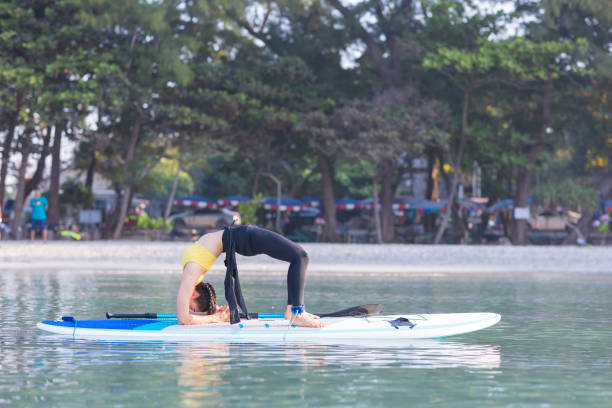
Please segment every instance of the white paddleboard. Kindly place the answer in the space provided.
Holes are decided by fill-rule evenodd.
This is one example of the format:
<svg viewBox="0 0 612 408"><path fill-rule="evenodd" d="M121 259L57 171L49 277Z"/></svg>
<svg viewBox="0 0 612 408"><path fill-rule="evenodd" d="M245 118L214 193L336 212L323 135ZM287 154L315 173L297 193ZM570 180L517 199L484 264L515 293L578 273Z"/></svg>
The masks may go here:
<svg viewBox="0 0 612 408"><path fill-rule="evenodd" d="M493 313L454 313L450 314L427 314L354 317L330 317L322 318L326 326L321 328L290 327L286 319L262 319L242 320L239 324L219 323L203 325L178 325L176 320L151 320L143 319L44 321L37 324L38 328L48 332L86 339L128 340L187 341L208 340L226 342L291 342L324 343L348 341L356 341L370 343L374 346L378 340L393 341L408 339L421 339L442 337L467 333L489 327L500 321L501 315Z"/></svg>

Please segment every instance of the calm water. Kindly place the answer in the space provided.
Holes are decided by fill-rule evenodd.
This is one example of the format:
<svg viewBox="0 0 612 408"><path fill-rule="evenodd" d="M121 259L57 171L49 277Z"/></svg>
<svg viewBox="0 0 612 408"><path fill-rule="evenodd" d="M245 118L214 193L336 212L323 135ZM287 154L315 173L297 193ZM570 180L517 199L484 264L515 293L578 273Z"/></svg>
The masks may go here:
<svg viewBox="0 0 612 408"><path fill-rule="evenodd" d="M318 407L427 406L438 405L462 407L501 406L609 406L612 396L612 279L606 276L562 279L492 278L308 277L307 303L312 311L331 311L363 303L382 303L386 313L430 313L486 311L502 313L502 321L492 328L443 340L412 342L402 347L316 346L195 343L133 343L72 340L45 334L35 328L36 321L71 314L79 318L103 318L105 312L173 312L178 275L82 272L4 272L0 272L0 405L15 407L51 406L64 407L119 407L176 406L184 407L259 406ZM279 311L286 296L284 277L257 277L250 275L241 279L250 311ZM222 293L222 276L214 276L212 281Z"/></svg>

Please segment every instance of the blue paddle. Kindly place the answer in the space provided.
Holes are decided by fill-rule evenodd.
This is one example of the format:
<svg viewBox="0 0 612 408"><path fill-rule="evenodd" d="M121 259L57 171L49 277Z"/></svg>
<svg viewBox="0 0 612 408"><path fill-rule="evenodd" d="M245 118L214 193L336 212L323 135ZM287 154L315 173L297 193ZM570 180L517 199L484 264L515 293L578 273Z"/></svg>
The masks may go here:
<svg viewBox="0 0 612 408"><path fill-rule="evenodd" d="M379 314L382 310L382 306L379 304L367 304L353 307L330 313L314 313L321 317L358 317ZM107 319L117 318L118 319L176 319L176 314L154 313L130 314L114 314L107 312L106 315ZM249 313L249 317L253 319L278 318L283 318L285 313ZM247 318L242 312L240 316L242 318Z"/></svg>

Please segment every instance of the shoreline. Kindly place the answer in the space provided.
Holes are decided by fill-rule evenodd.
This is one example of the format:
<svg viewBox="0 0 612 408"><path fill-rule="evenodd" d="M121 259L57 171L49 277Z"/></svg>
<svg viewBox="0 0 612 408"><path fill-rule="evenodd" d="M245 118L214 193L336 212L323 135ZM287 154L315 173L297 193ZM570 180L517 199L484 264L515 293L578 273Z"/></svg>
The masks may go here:
<svg viewBox="0 0 612 408"><path fill-rule="evenodd" d="M309 254L310 260L308 271L313 275L374 275L439 276L500 276L504 275L545 276L612 276L612 250L608 247L583 247L536 246L522 247L501 246L417 245L395 244L376 245L372 244L342 244L308 243L302 245ZM70 241L29 242L25 241L0 241L0 271L92 271L144 273L180 273L181 252L190 244L185 242L101 241L74 242ZM286 274L287 264L264 256L244 257L237 255L240 273ZM212 267L211 272L225 272L222 254Z"/></svg>

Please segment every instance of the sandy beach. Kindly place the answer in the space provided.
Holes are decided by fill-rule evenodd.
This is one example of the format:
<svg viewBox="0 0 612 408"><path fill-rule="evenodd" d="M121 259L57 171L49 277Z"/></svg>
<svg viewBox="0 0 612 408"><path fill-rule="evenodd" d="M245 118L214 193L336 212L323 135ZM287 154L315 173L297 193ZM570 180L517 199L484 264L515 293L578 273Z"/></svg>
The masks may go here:
<svg viewBox="0 0 612 408"><path fill-rule="evenodd" d="M302 244L310 257L309 274L382 274L445 275L475 274L484 275L513 274L536 274L544 276L585 275L612 275L612 249L608 247L554 247L538 246L522 247L500 246L449 246L393 245L319 244ZM182 252L189 244L185 242L101 241L79 242L57 241L49 242L5 241L0 244L0 270L61 271L129 271L147 273L179 273ZM240 273L286 273L286 264L264 256L246 257L238 256ZM223 254L216 262L211 271L224 271Z"/></svg>

